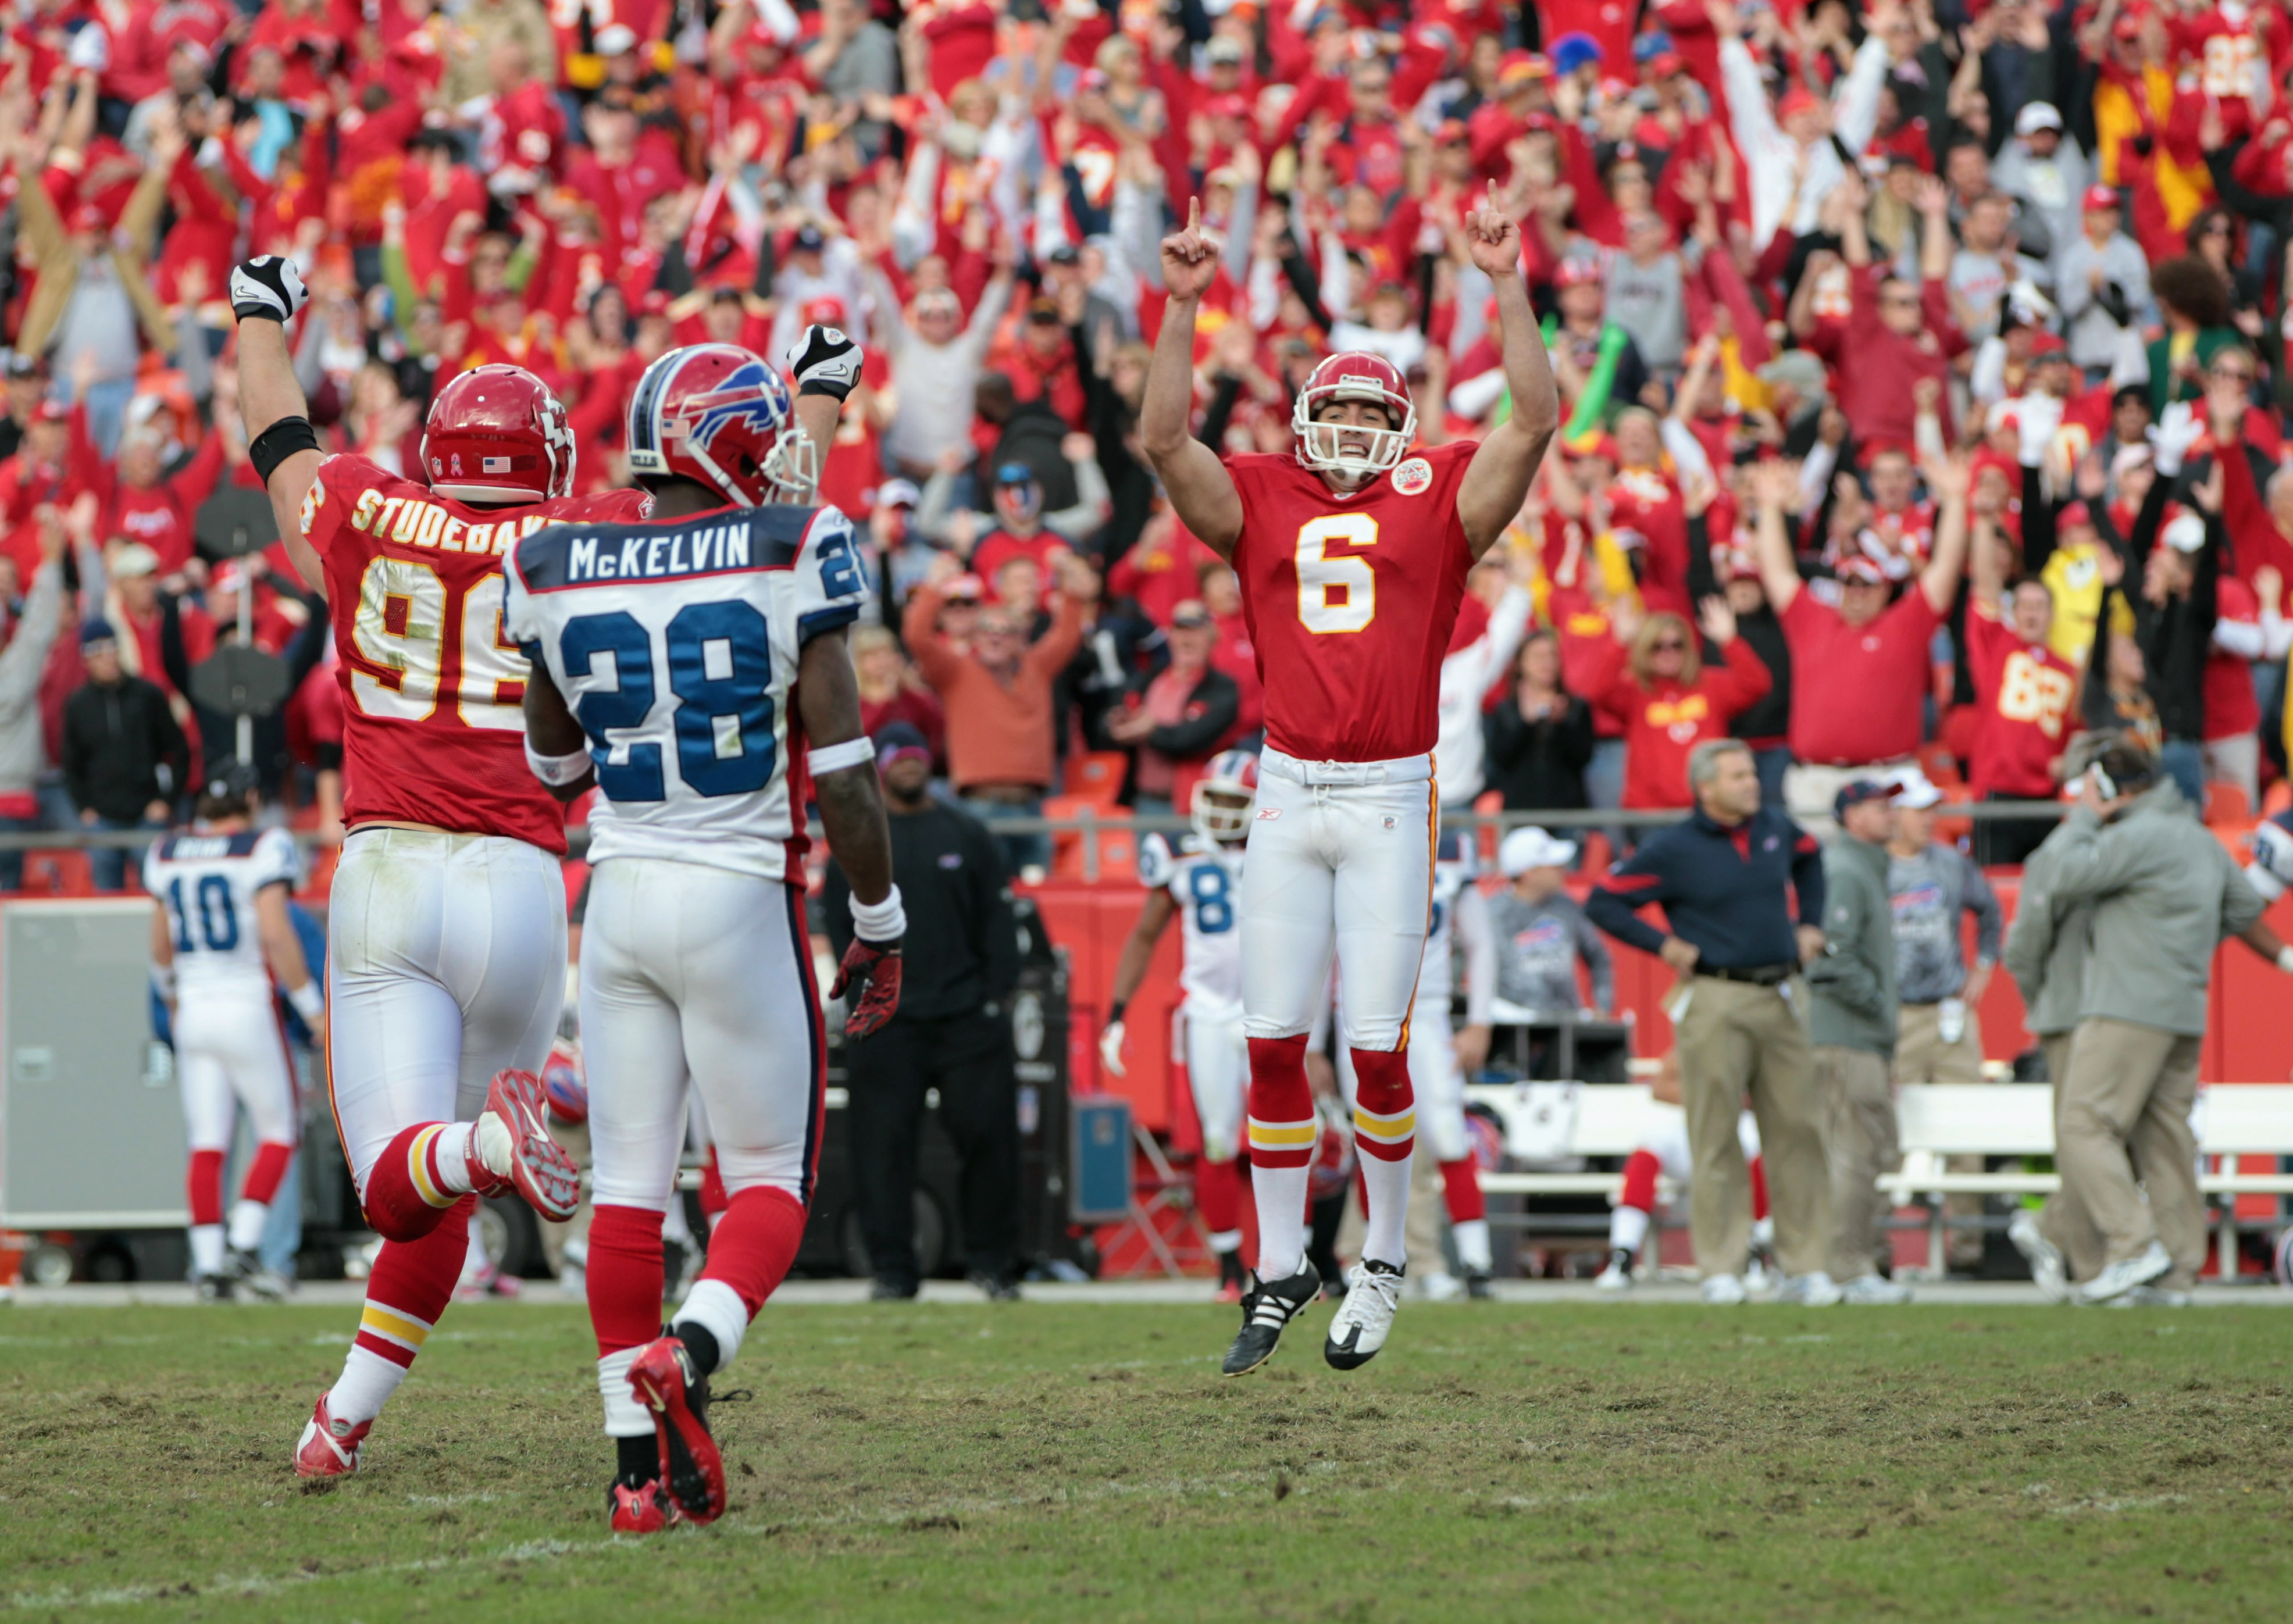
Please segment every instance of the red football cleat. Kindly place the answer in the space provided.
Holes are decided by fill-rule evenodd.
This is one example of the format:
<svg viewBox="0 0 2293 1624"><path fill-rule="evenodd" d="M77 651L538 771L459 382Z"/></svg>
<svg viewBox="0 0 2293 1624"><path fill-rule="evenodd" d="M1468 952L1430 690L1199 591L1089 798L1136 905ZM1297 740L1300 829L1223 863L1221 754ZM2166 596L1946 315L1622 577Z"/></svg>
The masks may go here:
<svg viewBox="0 0 2293 1624"><path fill-rule="evenodd" d="M482 1197L496 1197L514 1191L544 1218L562 1223L572 1217L579 1203L579 1173L570 1155L550 1137L547 1126L547 1098L540 1080L529 1072L506 1069L496 1074L471 1138L469 1170L473 1188ZM496 1171L495 1163L506 1163L506 1172Z"/></svg>
<svg viewBox="0 0 2293 1624"><path fill-rule="evenodd" d="M661 1483L674 1506L685 1520L702 1524L714 1521L726 1507L726 1487L720 1455L707 1425L706 1413L709 1400L706 1380L693 1372L689 1355L679 1337L663 1337L639 1350L628 1375L635 1396L652 1411L660 1450Z"/></svg>
<svg viewBox="0 0 2293 1624"><path fill-rule="evenodd" d="M322 1393L298 1442L293 1463L298 1477L320 1478L350 1475L357 1470L361 1446L371 1426L371 1420L352 1426L334 1420L328 1414L327 1394Z"/></svg>
<svg viewBox="0 0 2293 1624"><path fill-rule="evenodd" d="M656 1480L636 1489L617 1482L609 1490L609 1519L611 1530L616 1532L649 1533L666 1531L676 1519L676 1508Z"/></svg>

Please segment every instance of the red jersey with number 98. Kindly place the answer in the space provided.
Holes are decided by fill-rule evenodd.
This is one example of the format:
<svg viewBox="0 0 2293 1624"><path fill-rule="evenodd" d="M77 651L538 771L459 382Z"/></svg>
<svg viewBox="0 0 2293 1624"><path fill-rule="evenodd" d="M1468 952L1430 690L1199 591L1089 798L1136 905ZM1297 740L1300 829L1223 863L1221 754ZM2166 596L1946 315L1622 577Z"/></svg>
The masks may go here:
<svg viewBox="0 0 2293 1624"><path fill-rule="evenodd" d="M1263 685L1269 746L1302 761L1389 761L1430 753L1437 741L1439 673L1473 560L1456 508L1458 488L1479 443L1460 441L1415 450L1357 492L1341 495L1289 454L1239 455L1227 461L1245 518L1232 554Z"/></svg>
<svg viewBox="0 0 2293 1624"><path fill-rule="evenodd" d="M648 516L651 497L632 489L499 508L455 503L356 456L325 458L300 512L300 529L323 562L344 699L344 823L402 822L519 839L561 855L566 849L563 809L535 779L524 758L522 707L527 663L502 630L502 554L524 534L560 521L627 521Z"/></svg>

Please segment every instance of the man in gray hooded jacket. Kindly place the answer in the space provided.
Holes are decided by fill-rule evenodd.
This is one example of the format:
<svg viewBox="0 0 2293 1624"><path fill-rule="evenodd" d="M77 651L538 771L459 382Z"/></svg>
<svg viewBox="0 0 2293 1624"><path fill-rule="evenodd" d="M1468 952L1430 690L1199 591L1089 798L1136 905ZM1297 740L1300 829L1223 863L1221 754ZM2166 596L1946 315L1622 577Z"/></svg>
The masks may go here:
<svg viewBox="0 0 2293 1624"><path fill-rule="evenodd" d="M1885 1224L1890 1210L1875 1181L1901 1161L1890 1070L1897 1035L1898 990L1886 844L1895 831L1894 784L1858 779L1839 790L1834 807L1842 832L1825 846L1824 950L1808 965L1811 1038L1817 1089L1823 1103L1834 1208L1834 1272L1845 1303L1878 1305L1908 1301L1909 1292L1880 1271L1892 1242Z"/></svg>
<svg viewBox="0 0 2293 1624"><path fill-rule="evenodd" d="M2046 844L2045 891L2033 896L2027 876L2022 906L2059 910L2092 905L2091 945L2082 977L2079 1019L2059 1094L2056 1157L2065 1194L2083 1203L2106 1243L2103 1266L2078 1289L2079 1300L2095 1304L2141 1292L2140 1301L2184 1302L2204 1257L2205 1232L2191 1113L2215 947L2233 935L2283 964L2284 946L2260 921L2264 902L2147 750L2123 739L2104 748L2084 777L2078 805Z"/></svg>

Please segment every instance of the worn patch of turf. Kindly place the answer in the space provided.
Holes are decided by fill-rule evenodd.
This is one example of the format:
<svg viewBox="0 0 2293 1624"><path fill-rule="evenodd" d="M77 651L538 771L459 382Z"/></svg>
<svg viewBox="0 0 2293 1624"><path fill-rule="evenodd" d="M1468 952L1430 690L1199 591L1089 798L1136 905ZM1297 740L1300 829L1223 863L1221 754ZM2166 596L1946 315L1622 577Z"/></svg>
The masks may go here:
<svg viewBox="0 0 2293 1624"><path fill-rule="evenodd" d="M1387 1353L1351 1378L1320 1364L1318 1309L1263 1373L1234 1382L1215 1374L1232 1309L1022 1304L770 1308L729 1378L758 1398L718 1410L733 1509L712 1529L616 1541L601 1512L607 1467L585 1317L574 1307L457 1306L369 1442L369 1471L314 1492L291 1476L288 1453L352 1324L342 1308L18 1309L0 1314L0 1615L374 1620L456 1613L497 1620L681 1618L929 1620L1394 1620L2283 1619L2293 1577L2293 1352L2281 1311L1795 1310L1483 1305L1407 1307Z"/></svg>

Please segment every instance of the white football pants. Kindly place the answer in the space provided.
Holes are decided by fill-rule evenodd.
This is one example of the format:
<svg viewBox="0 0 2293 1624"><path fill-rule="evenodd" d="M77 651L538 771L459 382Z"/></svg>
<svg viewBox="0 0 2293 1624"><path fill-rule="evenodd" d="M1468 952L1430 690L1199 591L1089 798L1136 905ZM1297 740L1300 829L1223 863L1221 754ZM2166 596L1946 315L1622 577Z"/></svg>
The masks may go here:
<svg viewBox="0 0 2293 1624"><path fill-rule="evenodd" d="M1247 1037L1270 1039L1308 1033L1327 988L1333 951L1347 988L1341 1032L1346 1046L1390 1054L1404 1046L1430 917L1433 857L1439 811L1430 755L1379 763L1305 763L1269 748L1261 755L1260 786L1242 882L1243 990Z"/></svg>
<svg viewBox="0 0 2293 1624"><path fill-rule="evenodd" d="M361 1200L374 1161L396 1135L414 1123L472 1119L482 1108L491 1078L504 1068L539 1072L554 1040L563 1001L568 933L565 886L559 860L528 843L503 836L368 827L349 835L331 888L328 925L328 1067L333 1111Z"/></svg>
<svg viewBox="0 0 2293 1624"><path fill-rule="evenodd" d="M824 1095L825 1043L799 885L665 859L613 857L595 869L583 936L579 1000L588 1090L595 1202L665 1211L685 1143L687 1085L699 1092L726 1193L773 1185L808 1207Z"/></svg>
<svg viewBox="0 0 2293 1624"><path fill-rule="evenodd" d="M1189 1008L1182 1014L1188 1082L1207 1160L1233 1160L1240 1151L1248 1071L1248 1054L1243 1020L1238 1014L1197 1015Z"/></svg>
<svg viewBox="0 0 2293 1624"><path fill-rule="evenodd" d="M291 1143L297 1141L295 1078L267 976L229 982L186 982L182 988L172 1029L190 1150L228 1151L231 1143L237 1106L243 1105L257 1142Z"/></svg>

